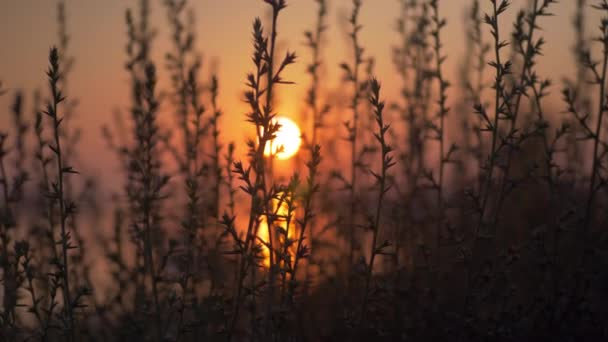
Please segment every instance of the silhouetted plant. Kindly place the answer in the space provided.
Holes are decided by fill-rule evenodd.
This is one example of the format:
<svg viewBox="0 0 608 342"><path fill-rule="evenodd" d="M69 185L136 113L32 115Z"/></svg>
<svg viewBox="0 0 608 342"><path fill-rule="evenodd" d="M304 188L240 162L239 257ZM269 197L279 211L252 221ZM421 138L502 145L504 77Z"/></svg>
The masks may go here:
<svg viewBox="0 0 608 342"><path fill-rule="evenodd" d="M492 191L494 179L494 171L498 157L498 152L497 150L500 130L499 125L501 117L507 116L507 104L502 95L505 90L505 77L511 74L511 62L502 63L501 52L508 44L501 39L499 24L500 15L504 14L511 3L505 0L498 1L492 0L493 12L485 17L485 22L491 29L491 33L494 39L493 49L494 51L494 61L489 63L491 67L495 69L496 78L493 85L494 93L494 117L490 116L485 107L480 104L475 104L475 111L483 120L480 130L491 134L491 144L488 154L488 160L481 169L485 172L484 179L484 185L479 191L479 195L471 194L475 209L478 214L476 226L473 231L473 245L471 253L467 262L470 264L474 258L475 245L479 240L486 227L486 218L490 194ZM464 307L469 306L469 301L472 295L473 277L471 266L469 265L467 285L467 300Z"/></svg>
<svg viewBox="0 0 608 342"><path fill-rule="evenodd" d="M355 251L359 249L358 246L356 229L357 227L356 213L357 207L357 195L358 187L357 176L361 168L360 151L357 141L359 134L358 130L360 113L359 108L360 102L364 95L367 82L362 79L361 75L364 62L364 50L359 41L359 35L362 28L359 21L359 16L362 5L362 0L352 0L353 8L349 21L350 27L349 37L351 41L353 56L352 64L344 63L339 65L344 71L344 81L351 85L352 91L350 103L350 109L352 113L351 119L344 121L344 125L347 131L347 139L350 144L350 174L348 180L339 174L337 175L343 181L345 189L348 189L349 193L350 209L347 215L349 218L346 226L348 239L349 252L347 260L347 270L350 275L352 266L355 262Z"/></svg>
<svg viewBox="0 0 608 342"><path fill-rule="evenodd" d="M144 340L158 341L239 340L305 341L328 340L371 340L540 341L606 340L606 234L604 230L607 181L606 75L608 71L608 18L608 0L574 1L574 73L562 92L567 116L559 119L553 99L553 80L541 74L544 50L543 21L557 8L555 0L530 0L516 13L511 30L505 24L510 0L471 1L466 4L464 52L457 85L450 86L446 59L458 51L446 50L449 26L445 18L447 0L400 0L393 60L400 89L386 109L375 73L376 51L364 52L361 36L365 11L361 0L354 0L346 26L349 61L332 70L325 65L324 50L328 45L329 1L316 0L314 26L303 35L311 56L303 76L309 80L301 110L307 114L304 147L292 162L279 162L272 142L281 128L277 121L282 84L293 84L283 76L297 60L293 52L278 56L282 44L278 36L286 0L262 0L269 11L268 30L259 18L253 22L253 71L246 76L246 119L252 131L241 162L239 142L223 141L222 85L215 70L203 79L194 13L187 0L163 0L170 46L163 60L167 68L156 68L150 0L139 0L136 11L127 10L127 70L131 94L127 116L115 115L101 133L120 164L123 190L108 197L87 175L70 181L74 164L84 174L89 167L81 163L74 86L65 100L74 64L72 37L68 30L67 3L57 0L58 47L50 50L48 75L50 102L44 107L39 91L32 96L33 117L24 115L30 92L12 89L6 127L0 130L0 339L9 341ZM599 16L599 34L591 38L585 28L592 17L586 7ZM332 88L329 76L338 70L345 77L337 90ZM346 128L345 142L330 140ZM217 26L212 34L222 36L225 26ZM166 75L168 92L158 91ZM374 1L368 11L376 11L383 5ZM101 159L96 167L109 168Z"/></svg>
<svg viewBox="0 0 608 342"><path fill-rule="evenodd" d="M311 236L314 234L311 223L315 216L314 207L314 195L318 192L320 186L317 179L318 175L318 170L321 160L320 146L316 145L311 150L311 159L307 162L308 176L306 180L306 187L302 195L301 193L303 210L302 218L295 220L299 228L299 234L296 240L296 246L294 254L293 266L288 270L290 277L289 285L288 289L289 303L294 304L295 296L295 292L300 285L297 279L299 263L306 259L310 259L312 244L312 240ZM308 240L308 245L304 242ZM308 237L307 234L307 227L308 229Z"/></svg>
<svg viewBox="0 0 608 342"><path fill-rule="evenodd" d="M259 254L263 248L257 242L261 218L265 216L268 229L268 240L263 242L269 252L269 261L265 312L264 333L268 335L270 324L269 317L275 292L275 278L278 271L274 242L272 201L277 191L268 185L266 178L267 164L264 154L267 145L274 137L280 126L274 121L273 92L275 85L292 83L282 79L282 72L289 65L295 63L296 55L288 52L281 62L277 63L275 55L278 18L280 13L287 5L284 0L264 0L272 9L272 22L270 35L266 37L260 20L256 19L253 26L254 48L253 59L255 72L248 74L247 79L248 90L244 95L250 109L246 119L255 126L257 141L251 140L247 141L250 166L245 168L241 162L236 162L233 170L246 185L240 186L251 199L251 205L249 211L249 220L244 241L236 235L234 229L234 218L224 214L223 224L235 240L236 248L235 253L240 255L236 282L235 286L234 307L228 327L228 339L231 340L235 333L242 303L244 290L253 295L253 302L258 291L254 288L245 289L245 279L250 271L254 272L258 265ZM255 281L255 273L252 274L252 283L254 287L258 286ZM252 322L255 321L255 311L252 311ZM254 179L250 178L252 170ZM265 78L266 84L262 83Z"/></svg>
<svg viewBox="0 0 608 342"><path fill-rule="evenodd" d="M162 263L155 260L162 260L159 249L162 246L155 242L162 232L161 225L162 217L161 204L164 197L163 190L170 178L162 173L160 160L158 155L160 135L157 119L159 107L156 91L157 78L155 66L149 57L150 46L153 34L148 25L149 5L146 0L141 0L139 22L136 22L129 9L127 13L127 24L129 36L127 51L129 58L127 69L131 75L133 103L131 109L131 116L133 123L132 138L135 146L127 147L128 163L128 179L126 191L130 204L132 236L137 248L136 267L140 265L139 257L142 261L143 276L137 285L136 301L142 294L146 301L151 300L149 313L153 321L144 321L154 332L155 340L160 341L163 337L162 310L162 295L160 291ZM143 303L136 303L136 310L144 310ZM146 293L149 286L151 298Z"/></svg>
<svg viewBox="0 0 608 342"><path fill-rule="evenodd" d="M323 64L321 54L325 36L327 29L326 19L327 15L327 0L314 0L318 5L317 19L314 31L305 31L306 45L312 50L312 61L308 66L307 71L311 77L311 84L308 91L307 102L312 115L312 122L311 139L310 143L311 147L317 146L318 138L318 132L323 126L323 119L328 113L330 109L328 104L323 105L320 96L320 82L321 75L320 71Z"/></svg>
<svg viewBox="0 0 608 342"><path fill-rule="evenodd" d="M490 45L484 41L483 32L483 19L479 1L475 0L471 6L470 11L466 17L466 27L467 50L465 58L465 63L461 70L461 77L462 87L467 91L467 104L480 104L485 107L488 106L482 101L484 92L486 88L486 83L484 76L487 64L486 62L487 56L491 49ZM469 110L464 110L467 115L463 115L462 127L465 135L464 148L471 154L475 161L477 171L482 168L484 161L484 139L482 134L481 125L483 124L482 117L477 116L477 123L469 124ZM469 137L469 133L472 129L474 133L476 142L473 142ZM479 174L479 186L483 186L482 172L475 172Z"/></svg>
<svg viewBox="0 0 608 342"><path fill-rule="evenodd" d="M56 165L56 180L51 183L50 191L47 196L52 200L56 201L58 210L58 224L60 228L60 236L57 242L61 247L61 255L60 259L55 261L58 269L57 274L61 276L62 280L63 308L63 315L62 319L64 326L66 340L72 341L75 337L75 327L74 310L79 307L78 296L71 296L75 293L70 292L70 281L69 277L70 271L68 261L68 254L70 250L77 248L71 241L71 234L68 230L68 219L73 216L76 210L76 204L66 197L64 186L64 177L73 174L78 173L72 167L66 164L62 157L61 136L60 131L63 118L59 112L59 106L65 99L58 85L59 80L61 76L58 51L56 48L52 48L49 57L49 62L50 66L47 72L49 83L51 98L44 113L51 119L51 124L53 136L53 140L48 144L48 148L53 152Z"/></svg>
<svg viewBox="0 0 608 342"><path fill-rule="evenodd" d="M583 203L581 221L583 245L578 261L581 272L580 277L585 279L590 276L588 272L592 253L588 249L590 245L591 228L596 219L596 207L595 202L598 194L606 187L607 179L605 172L604 162L607 152L607 144L602 137L604 129L602 125L604 115L608 108L606 101L606 86L608 67L608 22L607 18L602 18L598 36L593 40L601 46L601 57L598 62L592 58L591 51L587 49L581 52L581 61L590 75L590 86L594 86L598 92L596 113L593 117L591 112L583 112L586 108L578 105L577 93L573 90L568 88L563 90L564 100L568 107L567 111L573 116L578 126L578 133L577 140L590 141L593 147L586 196ZM570 302L581 301L587 295L582 288L583 279L577 279ZM608 12L608 1L603 0L592 6L606 15ZM592 118L595 118L595 128L593 124Z"/></svg>
<svg viewBox="0 0 608 342"><path fill-rule="evenodd" d="M378 255L388 254L387 248L392 244L387 240L380 244L378 240L381 232L382 222L382 213L385 197L391 186L388 173L389 169L395 165L392 155L392 148L387 141L387 133L391 126L385 123L383 114L385 105L380 96L380 84L375 78L370 81L371 96L369 100L374 108L374 114L378 130L374 135L377 141L381 151L381 169L379 173L370 170L370 174L375 178L378 188L378 195L375 214L370 219L369 226L372 231L372 238L369 261L366 268L365 284L365 288L363 296L361 312L361 323L365 324L367 314L373 270L375 260Z"/></svg>

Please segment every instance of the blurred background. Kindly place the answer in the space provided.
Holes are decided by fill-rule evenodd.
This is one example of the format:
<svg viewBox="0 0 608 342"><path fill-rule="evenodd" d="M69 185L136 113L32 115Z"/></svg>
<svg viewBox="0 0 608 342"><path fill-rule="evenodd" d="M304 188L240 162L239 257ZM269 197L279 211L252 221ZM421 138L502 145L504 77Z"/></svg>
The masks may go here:
<svg viewBox="0 0 608 342"><path fill-rule="evenodd" d="M128 75L124 70L126 40L125 10L138 2L133 0L80 1L68 0L66 4L70 37L70 54L76 59L70 79L70 97L79 99L74 124L83 130L80 157L88 173L104 179L104 189L114 189L121 184L113 178L119 165L101 138L100 127L113 121L116 111L127 113L129 97ZM251 136L251 130L244 120L247 107L243 100L245 76L252 68L250 57L252 50L251 24L256 16L267 22L268 14L260 11L265 8L256 1L244 0L202 0L191 3L196 18L197 48L203 57L202 80L209 80L210 71L218 73L220 81L220 103L224 113L220 123L225 142L234 141L237 146L237 156L243 156L245 136ZM0 2L0 39L5 47L0 50L0 79L9 91L25 90L25 106L31 105L31 95L35 89L47 90L43 73L46 68L48 49L57 42L57 14L55 1L22 0ZM304 46L304 31L313 29L316 12L315 2L311 0L292 0L280 20L279 44L283 54L287 50L297 52L299 63L287 70L285 78L297 83L278 90L278 112L305 126L304 101L310 78L305 72L311 58L309 49ZM395 30L400 3L395 0L364 1L360 19L363 26L360 39L368 57L375 59L375 74L383 84L383 92L387 102L398 101L401 83L391 58L392 47L400 42ZM549 101L558 112L565 109L560 97L561 79L573 75L574 58L571 49L574 43L574 33L571 23L576 1L562 1L552 7L553 17L543 18L543 36L547 42L536 71L543 77L550 77L555 83ZM341 112L340 98L348 95L340 92L342 72L338 63L352 60L347 21L352 5L350 0L334 0L329 2L328 27L323 53L324 60L322 90L334 105L330 117L339 118L349 114ZM464 23L471 0L442 1L441 14L448 20L448 28L441 33L448 57L445 65L448 80L458 83L458 73L466 52ZM164 64L164 55L171 49L167 15L160 1L151 1L151 23L156 32L152 53L159 67L160 89L168 91L170 86ZM517 10L527 5L529 0L514 0L510 9L501 19L502 27L509 33ZM5 96L0 99L0 126L6 127L10 119L6 114L13 100L12 96ZM595 35L599 11L587 11L587 31ZM453 105L461 99L456 86L449 89L448 104ZM171 123L171 109L166 106L160 116L161 122ZM482 13L490 10L490 1L482 1ZM340 120L336 120L337 129L342 130ZM485 39L491 38L486 30Z"/></svg>

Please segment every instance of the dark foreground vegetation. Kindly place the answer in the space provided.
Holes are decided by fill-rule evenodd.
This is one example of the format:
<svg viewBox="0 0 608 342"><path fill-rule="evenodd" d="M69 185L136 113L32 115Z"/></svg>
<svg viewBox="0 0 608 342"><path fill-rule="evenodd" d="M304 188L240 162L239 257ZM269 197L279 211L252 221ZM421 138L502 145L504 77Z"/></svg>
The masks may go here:
<svg viewBox="0 0 608 342"><path fill-rule="evenodd" d="M26 106L22 92L13 93L12 127L2 127L0 137L0 248L1 287L0 339L7 341L332 341L336 340L439 341L608 341L608 140L606 79L608 74L608 0L578 0L574 17L576 77L560 83L536 72L543 45L543 22L557 4L551 0L519 1L522 8L508 33L503 28L504 14L517 9L506 0L462 1L468 8L465 60L458 80L447 80L442 35L446 27L440 0L402 0L396 33L402 43L393 50L394 63L402 85L401 98L384 101L380 82L373 78L373 52L361 47L359 13L376 1L353 0L349 25L352 50L345 57L343 97L349 97L347 110L335 111L324 91L323 57L328 22L326 0L315 0L319 12L305 37L312 61L278 52L277 37L286 0L259 0L260 10L272 11L268 23L253 21L253 54L242 61L251 65L244 98L249 106L247 155L237 156L234 145L222 139L218 78L211 74L202 81L201 64L186 0L162 1L171 26L158 32L149 21L148 0L126 14L127 41L125 71L131 82L130 115L103 128L103 136L122 164L123 189L110 200L97 198L102 184L79 171L78 146L80 132L71 119L78 108L67 89L72 62L64 4L59 3L59 41L49 54L48 87ZM307 63L310 83L307 98L302 100L310 119L294 176L284 181L274 177L273 158L263 154L279 127L274 121L276 93L293 87L283 73L295 63ZM172 36L173 45L162 64L150 59L155 33ZM591 10L603 13L596 32L586 32L584 23ZM563 103L547 105L547 95L562 88ZM157 89L158 73L170 74L170 89ZM175 118L173 128L159 126L159 114ZM111 226L99 227L101 213L113 212ZM448 90L457 87L460 99L448 100ZM331 130L328 122L342 122L338 129ZM340 148L329 142L343 137ZM336 154L348 156L337 163Z"/></svg>

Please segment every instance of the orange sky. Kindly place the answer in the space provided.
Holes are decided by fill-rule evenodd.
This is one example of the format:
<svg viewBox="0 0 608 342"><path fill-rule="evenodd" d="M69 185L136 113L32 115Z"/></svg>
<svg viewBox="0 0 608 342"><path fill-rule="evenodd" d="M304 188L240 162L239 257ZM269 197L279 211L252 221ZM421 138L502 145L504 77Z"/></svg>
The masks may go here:
<svg viewBox="0 0 608 342"><path fill-rule="evenodd" d="M76 57L76 65L70 81L70 94L79 97L78 124L85 131L82 156L90 173L102 175L111 173L99 161L113 160L101 139L100 126L111 121L115 108L125 109L129 99L128 77L124 70L126 34L124 19L125 8L136 5L136 0L67 0L69 30L72 37L72 55ZM267 6L260 0L197 0L189 2L194 6L198 23L198 49L204 53L207 68L212 60L218 61L221 90L221 104L225 113L222 123L227 140L233 140L242 145L246 132L242 131L245 107L242 102L245 74L250 70L251 24L255 16L265 17ZM9 90L26 89L29 102L32 88L46 89L44 71L49 47L56 41L57 32L55 0L6 0L0 2L0 40L3 44L0 54L0 78ZM298 52L300 63L289 69L285 78L295 81L297 85L281 88L279 112L296 120L309 82L304 70L311 57L303 44L303 31L313 28L316 10L314 0L288 0L288 7L281 16L279 38L282 46ZM383 82L386 98L395 100L400 84L394 73L389 50L397 38L393 30L398 8L398 0L364 0L361 19L364 26L361 41L368 53L377 59L376 75ZM543 33L548 42L539 69L541 75L549 76L557 83L571 71L572 61L570 50L573 40L571 21L575 1L563 0L553 8L556 16L542 19ZM351 6L351 0L330 0L328 43L325 52L325 62L328 74L323 86L327 89L337 89L340 85L338 64L352 55L343 35L342 24ZM443 14L448 20L448 29L442 34L448 56L446 67L451 78L456 84L455 71L464 52L462 19L465 8L473 1L465 0L441 0ZM159 33L154 46L154 55L161 68L160 78L166 77L162 57L169 47L166 15L160 0L152 0L153 24ZM0 128L8 127L7 111L13 98L9 94L0 99ZM514 0L509 15L504 17L505 28L510 28L516 9L525 4L528 0ZM597 17L591 14L588 26L595 30ZM484 6L490 5L488 1L481 1Z"/></svg>

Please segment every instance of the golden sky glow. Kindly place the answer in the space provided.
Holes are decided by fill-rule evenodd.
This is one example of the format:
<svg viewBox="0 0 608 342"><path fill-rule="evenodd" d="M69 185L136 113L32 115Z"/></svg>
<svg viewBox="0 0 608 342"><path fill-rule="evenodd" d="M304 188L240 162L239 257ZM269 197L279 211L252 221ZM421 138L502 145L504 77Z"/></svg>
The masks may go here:
<svg viewBox="0 0 608 342"><path fill-rule="evenodd" d="M113 177L120 167L100 134L100 127L113 121L115 111L121 111L126 119L130 99L129 78L124 68L126 39L125 10L137 6L137 0L115 0L93 1L67 0L66 5L72 55L75 61L67 95L79 101L74 121L83 131L81 159L89 174L96 174L100 177ZM243 100L245 75L252 70L251 55L251 25L255 17L268 18L267 5L260 0L202 0L190 2L197 19L197 48L202 54L204 63L201 78L208 81L211 70L217 71L220 81L220 105L225 115L221 118L222 138L226 143L233 141L237 144L237 156L244 156L246 139L256 135L250 125L245 123L245 114L248 109ZM5 114L13 101L12 92L18 89L25 90L26 108L30 109L33 89L45 89L45 71L49 47L57 42L56 1L20 0L16 1L0 1L0 39L8 48L0 50L0 78L10 93L0 99L0 127L8 127L10 116ZM313 0L287 0L288 6L279 20L279 56L288 50L297 52L298 63L289 67L284 76L295 85L278 87L277 115L290 114L300 123L304 134L308 136L310 129L304 114L306 94L310 81L305 69L311 60L310 52L304 44L304 31L314 29L316 6ZM361 42L367 55L376 58L375 76L383 82L383 94L389 104L399 99L400 83L391 60L391 48L399 41L394 29L399 9L398 0L363 0ZM572 74L573 57L570 51L574 38L571 22L575 1L565 0L554 6L555 16L543 18L543 34L547 42L538 65L538 74L551 77L558 90L563 77ZM323 66L322 95L338 102L343 85L339 63L352 60L351 49L346 38L347 18L353 4L350 0L329 0L328 31L322 54ZM465 52L463 19L470 0L442 0L442 16L446 17L448 26L442 37L447 57L446 66L447 78L455 85L458 81L458 70ZM168 76L164 69L164 56L171 47L166 12L160 1L152 1L151 24L156 32L151 54L159 67L160 89L169 89ZM505 30L510 30L516 13L529 0L514 0L502 23ZM165 103L159 119L168 127L175 122L170 109ZM588 32L596 34L597 15L590 9L588 21ZM336 104L329 115L342 121L344 108ZM459 94L448 93L448 105L452 106L458 100ZM559 92L552 91L554 103L561 104ZM489 1L482 1L484 11L489 10ZM342 132L341 123L333 129ZM490 38L486 29L485 38Z"/></svg>
<svg viewBox="0 0 608 342"><path fill-rule="evenodd" d="M287 238L294 240L296 231L292 213L289 219L289 227L287 227L287 219L290 214L287 202L290 199L283 193L279 193L276 198L272 200L272 210L276 213L277 217L273 224L277 228L279 227L283 229L287 235ZM269 243L269 228L267 218L267 216L263 216L258 230L258 238L262 244L262 254L264 259L262 264L266 267L270 267L270 252L268 247L264 245ZM295 254L295 245L289 251L292 256ZM274 233L273 240L277 239L277 233ZM279 237L279 241L283 242L284 238ZM276 232L275 228L271 231Z"/></svg>

